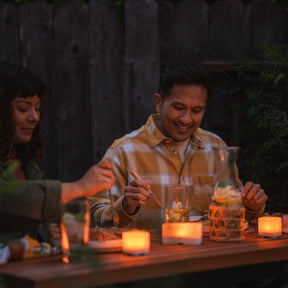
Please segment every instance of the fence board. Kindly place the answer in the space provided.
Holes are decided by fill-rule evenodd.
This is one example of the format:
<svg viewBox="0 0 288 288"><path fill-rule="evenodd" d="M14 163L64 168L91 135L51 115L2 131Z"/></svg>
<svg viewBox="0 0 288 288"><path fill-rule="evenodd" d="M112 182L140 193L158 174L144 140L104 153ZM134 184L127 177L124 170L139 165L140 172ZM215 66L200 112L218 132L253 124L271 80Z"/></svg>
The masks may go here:
<svg viewBox="0 0 288 288"><path fill-rule="evenodd" d="M207 57L207 53L208 49L207 45L208 39L208 7L205 1L184 1L177 4L176 15L176 30L175 34L176 40L176 52L177 58L187 58L196 60L201 61Z"/></svg>
<svg viewBox="0 0 288 288"><path fill-rule="evenodd" d="M125 127L127 131L138 128L146 121L148 115L155 111L153 96L158 87L159 73L159 31L154 27L158 27L158 4L154 1L140 0L136 1L132 0L125 0L125 32L124 79L124 86L125 108L124 112L126 119Z"/></svg>
<svg viewBox="0 0 288 288"><path fill-rule="evenodd" d="M260 45L264 43L275 44L279 44L282 42L281 19L282 19L281 14L281 6L277 3L273 3L269 1L261 0L257 1L254 1L250 3L246 10L245 29L245 48L246 56L251 57L255 59L261 59L260 54L261 50ZM286 27L285 32L287 35L287 25Z"/></svg>
<svg viewBox="0 0 288 288"><path fill-rule="evenodd" d="M281 44L286 45L288 45L288 32L287 34L288 28L288 5L287 3L284 10L282 7L281 12L281 25L282 39Z"/></svg>
<svg viewBox="0 0 288 288"><path fill-rule="evenodd" d="M149 114L155 112L153 96L158 87L159 71L170 62L178 58L187 57L201 61L213 61L215 67L227 67L227 61L233 62L238 55L248 56L255 60L260 59L258 45L263 42L287 44L288 12L287 7L270 1L254 0L245 8L240 0L216 0L208 7L205 0L191 1L179 1L174 5L172 1L142 0L122 0L123 6L107 6L108 1L104 0L88 1L64 1L55 8L42 2L25 3L17 6L6 3L0 5L0 61L9 61L21 63L35 70L44 80L47 86L47 101L48 111L46 125L48 130L45 144L43 167L49 177L69 181L80 177L92 163L100 160L113 140L143 124ZM229 93L236 81L230 71L227 76L214 73L216 83L214 98L207 108L207 112L202 125L205 129L212 130L231 144L234 128L231 102L235 101L235 96Z"/></svg>
<svg viewBox="0 0 288 288"><path fill-rule="evenodd" d="M123 106L123 65L123 22L121 18L120 7L109 7L106 0L100 0L98 1L91 1L89 7L89 17L90 21L89 26L90 61L91 113L92 154L93 162L98 162L103 156L105 152L115 139L125 134Z"/></svg>
<svg viewBox="0 0 288 288"><path fill-rule="evenodd" d="M53 24L52 11L46 3L35 3L27 2L19 7L19 21L21 29L21 44L23 51L22 55L23 55L22 61L24 65L30 68L38 74L44 81L46 88L45 96L46 100L44 104L47 108L44 124L45 130L45 134L43 156L42 167L48 178L57 178L57 172L54 168L57 159L55 151L57 144L57 139L54 133L56 126L56 119L54 116L55 99L51 92L51 80L50 82L51 66L50 64L52 59L51 48L53 42L52 38Z"/></svg>
<svg viewBox="0 0 288 288"><path fill-rule="evenodd" d="M57 162L58 168L58 173L61 180L74 180L84 173L91 163L90 122L89 76L88 65L88 18L87 5L78 1L71 1L63 5L59 5L55 11L55 64L53 76L53 92L56 96L58 104L55 108L55 115L57 111L57 133L59 138L58 145L58 158Z"/></svg>
<svg viewBox="0 0 288 288"><path fill-rule="evenodd" d="M239 56L243 56L243 23L244 7L243 3L239 0L220 0L222 1L217 1L212 5L210 9L209 38L208 44L209 50L209 60L235 60Z"/></svg>
<svg viewBox="0 0 288 288"><path fill-rule="evenodd" d="M233 88L237 82L235 78L236 76L232 74L221 73L215 72L217 73L213 73L213 95L211 100L208 104L206 112L206 116L201 126L203 128L213 132L220 136L228 145L236 145L236 143L233 143L233 137L234 119L235 118L234 111L232 105L235 99L233 97L232 92ZM229 123L229 125L226 124Z"/></svg>
<svg viewBox="0 0 288 288"><path fill-rule="evenodd" d="M19 38L19 31L18 18L15 6L8 4L0 4L0 24L1 22L0 29L0 61L7 61L19 63L21 60Z"/></svg>
<svg viewBox="0 0 288 288"><path fill-rule="evenodd" d="M160 71L162 71L167 64L173 62L175 59L175 48L176 44L175 33L175 6L170 2L166 1L159 4L159 40L160 62Z"/></svg>

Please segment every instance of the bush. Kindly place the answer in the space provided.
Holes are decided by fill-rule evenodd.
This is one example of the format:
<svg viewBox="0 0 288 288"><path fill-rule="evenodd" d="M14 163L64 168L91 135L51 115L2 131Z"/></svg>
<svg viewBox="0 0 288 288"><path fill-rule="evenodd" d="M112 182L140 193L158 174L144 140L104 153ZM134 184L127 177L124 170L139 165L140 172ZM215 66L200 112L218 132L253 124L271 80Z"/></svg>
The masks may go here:
<svg viewBox="0 0 288 288"><path fill-rule="evenodd" d="M262 185L269 197L267 208L273 211L269 212L287 212L288 206L288 97L288 46L275 46L263 45L263 55L266 61L261 65L242 63L238 71L239 79L239 85L238 90L241 95L242 103L237 107L240 117L240 125L236 135L241 144L241 156L238 163L242 178L246 181L251 180Z"/></svg>

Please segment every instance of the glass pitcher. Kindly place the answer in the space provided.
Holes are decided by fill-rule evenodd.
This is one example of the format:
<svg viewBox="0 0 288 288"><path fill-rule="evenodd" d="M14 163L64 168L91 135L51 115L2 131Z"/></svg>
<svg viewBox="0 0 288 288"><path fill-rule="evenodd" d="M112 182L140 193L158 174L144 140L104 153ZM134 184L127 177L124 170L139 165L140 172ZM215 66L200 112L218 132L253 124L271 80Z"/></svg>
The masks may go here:
<svg viewBox="0 0 288 288"><path fill-rule="evenodd" d="M242 185L237 174L236 162L238 157L239 147L232 147L223 146L219 147L214 147L214 151L217 159L217 178L211 204L209 206L209 238L218 241L240 241L244 239L243 231L245 219L245 209L242 204L241 193Z"/></svg>

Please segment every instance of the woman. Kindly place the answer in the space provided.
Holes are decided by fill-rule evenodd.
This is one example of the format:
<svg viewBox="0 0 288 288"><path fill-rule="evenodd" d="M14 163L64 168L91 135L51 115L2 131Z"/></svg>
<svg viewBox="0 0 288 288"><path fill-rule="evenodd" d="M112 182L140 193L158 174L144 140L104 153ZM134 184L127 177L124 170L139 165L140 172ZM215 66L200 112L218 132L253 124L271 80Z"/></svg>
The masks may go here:
<svg viewBox="0 0 288 288"><path fill-rule="evenodd" d="M62 183L56 180L42 180L43 174L37 164L42 154L43 132L41 120L44 112L43 97L45 87L40 78L32 71L17 65L6 63L0 63L0 217L2 218L0 226L0 243L7 245L11 240L18 239L27 234L41 242L48 242L50 237L48 227L59 233L59 229L50 223L59 220L61 202L65 202L78 197L91 196L100 191L110 189L114 182L114 178L110 163L102 162L90 168L82 178L75 182L69 183ZM15 163L20 163L11 174L4 172ZM6 189L10 183L10 192Z"/></svg>

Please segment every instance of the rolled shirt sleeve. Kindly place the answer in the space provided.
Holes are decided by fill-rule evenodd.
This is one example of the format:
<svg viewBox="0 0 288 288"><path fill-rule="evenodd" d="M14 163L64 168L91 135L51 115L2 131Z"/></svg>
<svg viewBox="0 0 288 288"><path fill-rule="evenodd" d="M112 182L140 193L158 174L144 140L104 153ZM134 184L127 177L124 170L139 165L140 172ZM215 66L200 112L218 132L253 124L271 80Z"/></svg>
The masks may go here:
<svg viewBox="0 0 288 288"><path fill-rule="evenodd" d="M22 227L16 227L23 223L27 226L32 226L41 222L55 219L60 216L61 200L61 182L56 180L26 180L24 181L18 181L14 183L13 189L6 189L2 189L7 182L3 181L0 181L0 213L7 221L11 225L10 229L17 229ZM14 221L10 220L19 218L19 225Z"/></svg>

